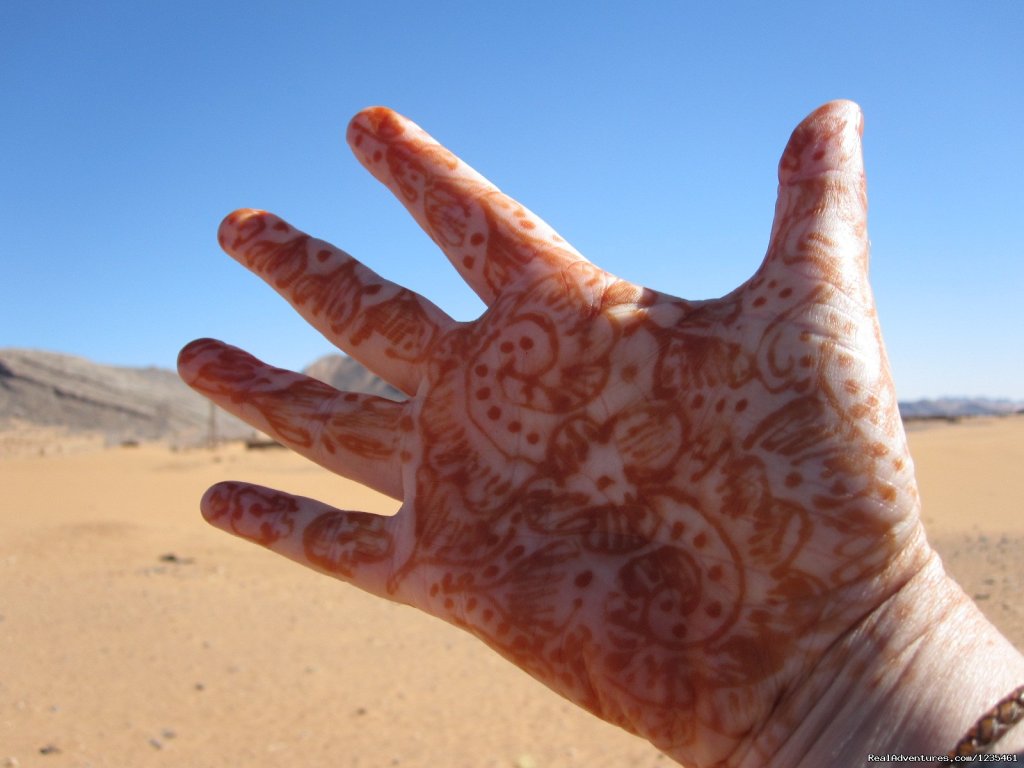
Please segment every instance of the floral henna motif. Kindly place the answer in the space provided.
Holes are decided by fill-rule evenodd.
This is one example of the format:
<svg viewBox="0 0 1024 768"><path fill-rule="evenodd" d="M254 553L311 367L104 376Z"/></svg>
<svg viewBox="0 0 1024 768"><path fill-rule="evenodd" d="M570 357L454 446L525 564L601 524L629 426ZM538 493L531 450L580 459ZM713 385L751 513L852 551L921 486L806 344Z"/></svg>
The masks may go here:
<svg viewBox="0 0 1024 768"><path fill-rule="evenodd" d="M199 391L326 466L403 499L393 519L342 511L238 482L216 485L203 501L204 514L216 524L377 593L414 605L463 627L578 705L645 737L687 765L727 764L746 749L769 749L786 731L773 717L776 706L808 677L833 643L906 581L923 556L915 485L867 280L866 202L857 107L838 101L820 108L795 131L780 165L779 199L768 255L752 279L722 299L692 303L626 283L586 262L540 220L504 196L410 122L387 110L371 109L354 118L348 137L358 158L394 192L489 306L475 323L456 324L424 299L378 278L339 250L303 235L270 214L244 210L226 219L220 239L230 254L264 277L336 343L414 395L403 404L347 394L263 363L220 342L196 341L181 353L181 375Z"/></svg>

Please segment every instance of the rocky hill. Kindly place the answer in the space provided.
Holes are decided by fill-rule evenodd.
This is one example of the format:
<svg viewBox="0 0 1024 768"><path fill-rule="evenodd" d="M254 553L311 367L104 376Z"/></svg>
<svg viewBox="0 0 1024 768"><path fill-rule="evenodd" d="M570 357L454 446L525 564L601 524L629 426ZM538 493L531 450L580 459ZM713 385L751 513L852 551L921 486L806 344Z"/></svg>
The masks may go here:
<svg viewBox="0 0 1024 768"><path fill-rule="evenodd" d="M982 416L1001 416L1024 412L1024 402L1002 399L955 397L934 399L926 399L899 402L900 414L904 421L924 419L939 419L954 420L962 418Z"/></svg>
<svg viewBox="0 0 1024 768"><path fill-rule="evenodd" d="M157 368L133 368L100 365L83 358L52 352L22 349L0 349L0 430L17 425L58 428L69 433L100 433L108 443L164 439L183 444L202 443L207 437L211 416L209 403L185 385L173 371ZM227 439L251 435L253 429L218 408L214 420L218 435Z"/></svg>
<svg viewBox="0 0 1024 768"><path fill-rule="evenodd" d="M320 358L304 369L303 373L326 383L342 391L363 392L380 396L395 400L404 400L406 396L379 377L369 371L361 364L352 358L338 354L329 354Z"/></svg>
<svg viewBox="0 0 1024 768"><path fill-rule="evenodd" d="M218 439L239 439L252 437L255 431L242 421L215 407L183 383L174 371L155 367L139 368L101 365L80 357L41 350L0 348L0 431L31 427L53 427L65 433L102 435L107 444L135 441L166 440L178 445L197 445L207 442L211 433L211 407L213 432ZM304 372L344 391L362 391L401 400L402 394L368 371L356 361L340 355L329 355L314 362Z"/></svg>
<svg viewBox="0 0 1024 768"><path fill-rule="evenodd" d="M0 349L0 431L29 427L38 428L53 427L67 433L102 435L107 444L129 441L164 440L180 445L195 445L205 443L210 435L211 409L209 402L186 386L173 371L159 368L135 368L100 365L82 358L58 353L23 349ZM323 356L303 371L343 391L362 391L401 401L405 396L351 358L335 354ZM900 403L903 419L954 419L982 415L1003 415L1024 410L1024 402L970 398L950 398ZM212 419L218 439L252 438L253 428L217 408Z"/></svg>

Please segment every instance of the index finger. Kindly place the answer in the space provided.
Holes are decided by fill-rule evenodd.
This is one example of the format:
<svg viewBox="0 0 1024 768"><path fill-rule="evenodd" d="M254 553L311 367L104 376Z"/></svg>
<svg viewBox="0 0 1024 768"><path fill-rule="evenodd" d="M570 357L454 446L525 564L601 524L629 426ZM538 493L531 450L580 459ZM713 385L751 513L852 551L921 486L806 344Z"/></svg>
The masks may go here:
<svg viewBox="0 0 1024 768"><path fill-rule="evenodd" d="M418 125L387 108L373 107L358 113L349 125L347 139L359 161L394 193L421 226L441 248L463 278L487 305L491 305L505 286L533 280L561 270L573 262L586 261L548 225L517 202L499 191L496 187L429 136Z"/></svg>

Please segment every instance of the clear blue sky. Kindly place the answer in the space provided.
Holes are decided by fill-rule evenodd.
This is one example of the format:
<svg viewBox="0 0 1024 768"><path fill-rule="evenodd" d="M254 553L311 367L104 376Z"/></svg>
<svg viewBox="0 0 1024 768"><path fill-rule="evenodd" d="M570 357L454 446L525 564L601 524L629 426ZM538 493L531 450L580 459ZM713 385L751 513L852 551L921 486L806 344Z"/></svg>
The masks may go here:
<svg viewBox="0 0 1024 768"><path fill-rule="evenodd" d="M332 348L268 288L219 251L214 234L221 216L240 205L266 208L345 248L381 273L423 292L456 317L469 319L482 307L399 205L351 157L342 139L348 118L365 105L386 104L408 115L505 190L552 223L591 260L623 277L692 299L723 295L749 276L764 254L773 210L778 158L793 127L813 108L836 97L856 100L865 111L873 283L901 399L957 394L1024 397L1024 2L833 3L703 2L287 2L3 0L0 27L0 265L0 345L54 349L114 364L172 366L179 346L196 336L215 335L282 367L301 367Z"/></svg>

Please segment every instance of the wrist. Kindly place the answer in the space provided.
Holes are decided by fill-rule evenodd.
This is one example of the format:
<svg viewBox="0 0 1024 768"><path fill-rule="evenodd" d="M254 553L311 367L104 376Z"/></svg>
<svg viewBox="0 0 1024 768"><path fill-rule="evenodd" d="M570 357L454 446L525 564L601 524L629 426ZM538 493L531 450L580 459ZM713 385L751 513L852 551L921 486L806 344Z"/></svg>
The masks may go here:
<svg viewBox="0 0 1024 768"><path fill-rule="evenodd" d="M987 619L943 569L938 556L925 545L928 555L912 577L892 596L825 654L812 675L780 703L772 718L777 732L789 732L785 740L750 750L740 765L866 766L869 755L944 755L994 704L1024 682L1024 658ZM1024 723L1007 733L993 751L1007 754L1024 749Z"/></svg>

